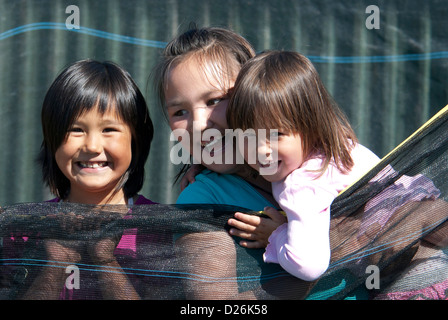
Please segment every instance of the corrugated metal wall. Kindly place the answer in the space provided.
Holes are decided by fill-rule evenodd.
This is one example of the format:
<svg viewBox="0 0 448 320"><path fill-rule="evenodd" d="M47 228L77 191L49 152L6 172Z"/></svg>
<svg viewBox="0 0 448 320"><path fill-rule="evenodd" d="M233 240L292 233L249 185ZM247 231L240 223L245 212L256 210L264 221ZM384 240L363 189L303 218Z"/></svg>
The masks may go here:
<svg viewBox="0 0 448 320"><path fill-rule="evenodd" d="M173 177L177 169L169 161L170 144L168 128L147 82L149 74L163 45L179 32L185 30L191 21L198 24L230 27L245 36L259 51L267 49L286 49L300 51L314 62L329 90L348 115L362 143L374 150L379 156L383 156L415 130L448 102L447 76L448 72L448 43L446 33L448 29L448 3L444 1L405 0L401 1L317 0L167 0L79 0L28 0L0 0L0 205L48 199L50 195L41 182L40 170L35 161L41 142L40 109L45 92L55 77L64 66L76 60L87 58L116 61L130 71L147 98L156 128L156 134L147 168L146 184L142 193L159 202L174 202L178 193L177 186L172 185ZM69 14L64 11L68 5L77 5L80 11L80 31L69 31L64 27ZM365 23L370 14L365 11L371 3L379 7L380 29L368 29Z"/></svg>

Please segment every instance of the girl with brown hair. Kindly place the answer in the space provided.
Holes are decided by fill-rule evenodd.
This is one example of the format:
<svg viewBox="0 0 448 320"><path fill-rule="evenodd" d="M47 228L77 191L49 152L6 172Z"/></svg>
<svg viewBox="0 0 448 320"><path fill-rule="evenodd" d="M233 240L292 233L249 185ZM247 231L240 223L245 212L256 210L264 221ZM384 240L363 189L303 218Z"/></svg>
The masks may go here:
<svg viewBox="0 0 448 320"><path fill-rule="evenodd" d="M379 158L369 150L358 143L354 132L344 115L324 87L315 68L307 58L295 52L271 51L259 55L244 65L235 83L234 91L227 110L228 122L231 128L243 130L244 144L240 143L240 151L250 166L259 172L264 178L272 183L273 196L287 216L288 222L277 228L269 238L269 242L264 255L265 262L278 263L287 271L300 279L311 281L320 277L328 267L330 259L330 205L341 191L358 179L378 162ZM250 137L257 138L257 143L248 143Z"/></svg>

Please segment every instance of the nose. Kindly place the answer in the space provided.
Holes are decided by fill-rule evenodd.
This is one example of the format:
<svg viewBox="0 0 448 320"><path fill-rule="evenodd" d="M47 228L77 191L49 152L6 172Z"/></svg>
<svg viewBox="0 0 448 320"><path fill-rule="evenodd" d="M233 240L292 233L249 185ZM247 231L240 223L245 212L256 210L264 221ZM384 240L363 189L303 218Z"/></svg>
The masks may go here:
<svg viewBox="0 0 448 320"><path fill-rule="evenodd" d="M193 123L192 123L194 130L198 130L201 132L210 127L210 112L207 108L199 107L194 109L193 114L193 118L192 116Z"/></svg>
<svg viewBox="0 0 448 320"><path fill-rule="evenodd" d="M270 136L266 137L264 129L260 129L259 132L257 142L257 154L258 160L262 163L269 161L278 161L278 154L279 150L278 139L276 136Z"/></svg>
<svg viewBox="0 0 448 320"><path fill-rule="evenodd" d="M272 160L272 156L273 150L271 147L270 141L269 140L265 138L260 138L262 139L258 139L257 148L257 152L259 161L262 162L263 162L267 160Z"/></svg>
<svg viewBox="0 0 448 320"><path fill-rule="evenodd" d="M100 135L95 133L90 133L86 135L85 142L84 146L85 152L98 154L102 152L103 148L102 139Z"/></svg>

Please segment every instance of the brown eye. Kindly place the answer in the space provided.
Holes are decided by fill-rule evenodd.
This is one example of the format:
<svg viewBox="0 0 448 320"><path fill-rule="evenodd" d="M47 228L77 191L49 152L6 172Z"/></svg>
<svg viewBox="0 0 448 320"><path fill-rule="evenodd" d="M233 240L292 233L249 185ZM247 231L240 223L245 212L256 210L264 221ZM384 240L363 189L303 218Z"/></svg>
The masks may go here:
<svg viewBox="0 0 448 320"><path fill-rule="evenodd" d="M76 127L73 127L69 129L68 132L80 133L84 131L80 128Z"/></svg>
<svg viewBox="0 0 448 320"><path fill-rule="evenodd" d="M209 99L211 100L207 101L207 106L211 106L215 105L219 103L223 100L225 99L221 98L215 98L213 99Z"/></svg>
<svg viewBox="0 0 448 320"><path fill-rule="evenodd" d="M173 112L173 116L178 117L180 117L186 114L188 112L185 110L180 110L176 111L174 114Z"/></svg>

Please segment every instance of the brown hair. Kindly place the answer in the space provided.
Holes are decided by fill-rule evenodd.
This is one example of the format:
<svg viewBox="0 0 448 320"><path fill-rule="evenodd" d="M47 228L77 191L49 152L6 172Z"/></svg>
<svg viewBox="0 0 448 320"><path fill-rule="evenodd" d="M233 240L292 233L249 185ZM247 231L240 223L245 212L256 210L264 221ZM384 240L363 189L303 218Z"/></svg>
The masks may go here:
<svg viewBox="0 0 448 320"><path fill-rule="evenodd" d="M304 56L296 52L280 51L263 52L245 64L241 70L234 87L234 91L227 109L227 120L231 128L243 130L265 128L274 128L301 135L305 158L317 154L323 155L325 160L320 172L324 172L332 159L340 171L347 172L352 168L353 162L350 153L357 140L356 136L347 119L325 88L316 70L310 61Z"/></svg>
<svg viewBox="0 0 448 320"><path fill-rule="evenodd" d="M210 64L214 73L213 75L223 90L228 90L230 85L230 81L236 77L242 65L255 55L255 51L247 40L233 31L227 29L214 27L202 28L193 27L168 43L164 50L160 61L153 71L152 76L154 80L155 88L160 104L165 113L165 91L167 84L167 77L171 68L176 65L192 57L196 58L204 66Z"/></svg>
<svg viewBox="0 0 448 320"><path fill-rule="evenodd" d="M213 27L198 28L192 25L191 29L181 34L168 43L163 52L159 62L152 71L151 75L163 114L166 115L165 98L165 91L167 87L167 79L170 71L174 66L191 58L195 58L203 68L210 67L213 72L213 76L223 92L223 94L228 94L230 87L230 82L236 78L241 67L250 59L255 56L255 52L252 46L245 38L234 32L228 29ZM185 164L175 178L174 183L187 171L189 165Z"/></svg>

